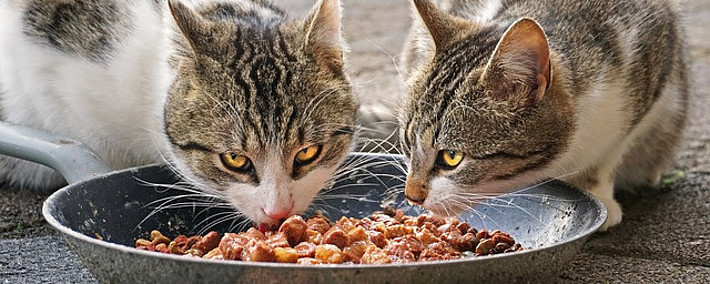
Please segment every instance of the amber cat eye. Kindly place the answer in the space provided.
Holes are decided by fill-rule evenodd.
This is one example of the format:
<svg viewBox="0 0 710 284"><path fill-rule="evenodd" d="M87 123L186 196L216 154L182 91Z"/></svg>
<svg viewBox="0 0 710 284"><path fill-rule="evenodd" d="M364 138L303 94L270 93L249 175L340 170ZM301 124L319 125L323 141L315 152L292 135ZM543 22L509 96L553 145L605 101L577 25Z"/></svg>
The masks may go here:
<svg viewBox="0 0 710 284"><path fill-rule="evenodd" d="M232 152L225 152L220 155L221 160L224 166L228 169L233 171L240 172L248 171L251 166L251 162L249 158L243 155L239 155Z"/></svg>
<svg viewBox="0 0 710 284"><path fill-rule="evenodd" d="M437 161L439 164L449 168L453 168L459 165L460 163L463 159L463 154L454 150L441 150L437 158Z"/></svg>
<svg viewBox="0 0 710 284"><path fill-rule="evenodd" d="M320 153L322 146L320 145L312 145L310 146L305 148L301 150L296 154L295 161L298 164L305 164L309 163L313 161L317 158Z"/></svg>

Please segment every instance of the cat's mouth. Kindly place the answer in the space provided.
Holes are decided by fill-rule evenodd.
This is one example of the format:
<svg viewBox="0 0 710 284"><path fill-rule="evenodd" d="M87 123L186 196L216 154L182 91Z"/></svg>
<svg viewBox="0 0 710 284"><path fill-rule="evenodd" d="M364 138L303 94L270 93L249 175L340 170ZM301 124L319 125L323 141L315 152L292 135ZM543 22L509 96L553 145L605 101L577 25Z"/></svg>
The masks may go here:
<svg viewBox="0 0 710 284"><path fill-rule="evenodd" d="M263 233L267 231L273 231L278 230L279 226L277 221L277 223L272 223L254 222L254 227L258 229L259 231Z"/></svg>

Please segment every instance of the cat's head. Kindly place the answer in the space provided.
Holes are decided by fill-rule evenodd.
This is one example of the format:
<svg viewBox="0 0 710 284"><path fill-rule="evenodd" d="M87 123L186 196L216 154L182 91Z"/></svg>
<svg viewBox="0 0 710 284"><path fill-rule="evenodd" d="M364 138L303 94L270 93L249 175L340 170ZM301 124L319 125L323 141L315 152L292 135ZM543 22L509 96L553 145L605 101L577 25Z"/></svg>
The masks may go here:
<svg viewBox="0 0 710 284"><path fill-rule="evenodd" d="M439 214L454 214L487 197L505 192L541 177L543 170L566 149L572 136L573 117L567 94L557 80L562 72L555 72L546 35L538 23L531 19L524 18L511 23L487 25L470 21L449 15L424 0L414 0L415 7L428 44L423 44L426 57L407 81L407 96L400 115L401 141L410 164L405 191L407 199Z"/></svg>
<svg viewBox="0 0 710 284"><path fill-rule="evenodd" d="M271 224L288 215L305 211L317 193L332 176L352 147L355 137L358 102L352 94L349 81L343 70L344 49L341 37L340 5L338 0L321 0L304 20L286 22L278 9L256 5L247 1L190 8L177 1L169 1L169 7L176 24L175 39L180 51L170 62L178 70L164 109L165 132L170 142L172 161L181 172L202 188L222 197L253 221Z"/></svg>

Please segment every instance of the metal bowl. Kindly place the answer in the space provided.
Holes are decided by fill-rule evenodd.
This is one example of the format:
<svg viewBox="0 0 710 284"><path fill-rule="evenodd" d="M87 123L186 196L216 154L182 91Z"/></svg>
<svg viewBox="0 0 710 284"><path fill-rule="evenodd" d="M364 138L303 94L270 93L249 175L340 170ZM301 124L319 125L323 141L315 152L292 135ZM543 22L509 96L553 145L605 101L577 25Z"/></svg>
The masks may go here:
<svg viewBox="0 0 710 284"><path fill-rule="evenodd" d="M148 238L150 230L156 229L171 237L181 234L193 234L210 230L228 232L235 229L235 219L207 226L205 220L210 216L225 216L226 210L196 206L176 209L154 210L162 201L183 193L178 190L166 190L145 184L173 184L179 181L164 166L149 166L115 173L69 186L52 195L44 204L43 214L50 224L65 235L67 241L92 274L102 283L175 283L179 282L206 283L242 282L247 283L385 283L464 282L496 279L505 280L531 280L550 276L572 259L586 238L604 222L607 213L601 203L587 193L570 187L560 182L552 182L481 204L476 213L470 212L462 215L462 219L479 228L508 232L527 249L515 253L437 262L375 265L334 265L306 266L294 264L259 263L205 260L138 250L131 247L137 238ZM379 209L386 189L401 185L401 180L376 178L385 174L398 174L395 166L381 161L399 162L397 156L372 156L370 164L381 165L365 169L374 175L365 177L356 175L339 180L330 194L346 194L357 197L352 199L327 199L319 206L332 220L344 215L362 218ZM417 208L402 206L408 214L419 214ZM398 196L393 205L404 205L402 197Z"/></svg>

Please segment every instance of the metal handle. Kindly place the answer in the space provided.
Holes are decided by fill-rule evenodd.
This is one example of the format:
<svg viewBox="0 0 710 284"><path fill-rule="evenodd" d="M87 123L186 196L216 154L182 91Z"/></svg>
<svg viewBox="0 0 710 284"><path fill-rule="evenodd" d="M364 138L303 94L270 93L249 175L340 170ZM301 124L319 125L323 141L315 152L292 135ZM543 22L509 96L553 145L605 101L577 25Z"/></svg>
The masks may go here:
<svg viewBox="0 0 710 284"><path fill-rule="evenodd" d="M82 143L75 140L57 137L51 134L46 132L4 122L0 121L0 154L11 156L17 158L42 164L58 171L70 184L109 172L110 170L90 148Z"/></svg>

